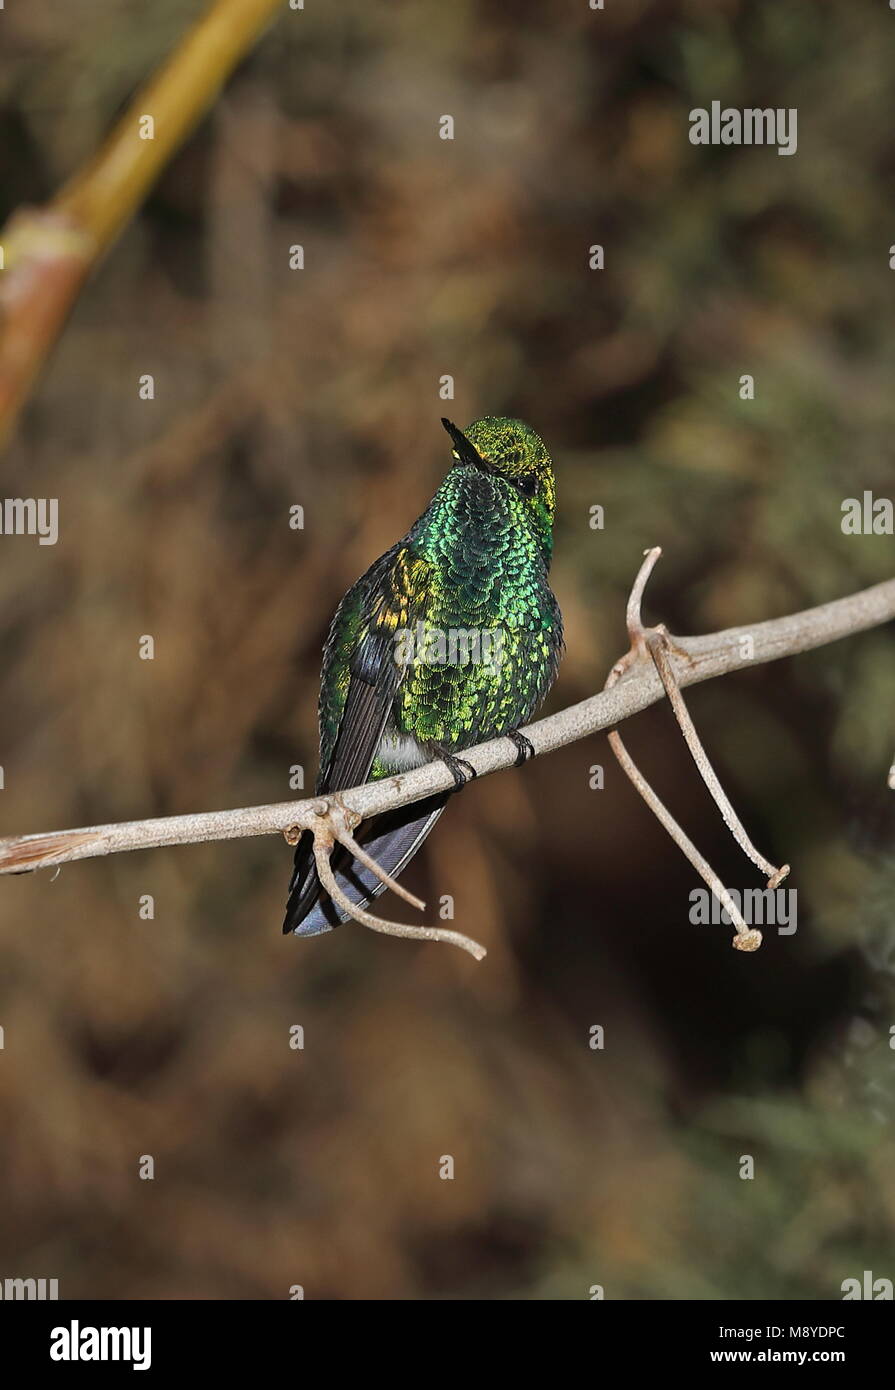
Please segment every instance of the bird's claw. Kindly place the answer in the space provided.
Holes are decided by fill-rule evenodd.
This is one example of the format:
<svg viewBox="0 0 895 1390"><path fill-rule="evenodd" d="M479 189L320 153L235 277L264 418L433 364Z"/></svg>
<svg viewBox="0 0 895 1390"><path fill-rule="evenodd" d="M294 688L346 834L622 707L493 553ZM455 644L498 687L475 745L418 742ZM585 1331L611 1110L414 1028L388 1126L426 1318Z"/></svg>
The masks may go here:
<svg viewBox="0 0 895 1390"><path fill-rule="evenodd" d="M517 729L509 732L507 736L517 749L517 756L514 766L522 766L528 759L535 757L535 749L529 738Z"/></svg>
<svg viewBox="0 0 895 1390"><path fill-rule="evenodd" d="M477 772L468 761L451 754L442 752L439 756L441 761L443 761L453 776L456 790L462 789L466 784L477 776Z"/></svg>

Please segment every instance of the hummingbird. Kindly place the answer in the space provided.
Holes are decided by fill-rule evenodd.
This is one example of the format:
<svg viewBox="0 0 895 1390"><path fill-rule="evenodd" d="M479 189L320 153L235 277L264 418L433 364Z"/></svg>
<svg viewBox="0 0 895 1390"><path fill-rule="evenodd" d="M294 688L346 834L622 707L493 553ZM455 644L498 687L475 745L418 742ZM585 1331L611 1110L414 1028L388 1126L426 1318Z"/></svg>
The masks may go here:
<svg viewBox="0 0 895 1390"><path fill-rule="evenodd" d="M528 722L554 684L563 648L562 616L548 581L553 545L555 483L551 458L541 436L519 419L487 416L463 430L444 418L441 422L451 439L451 466L431 501L403 538L376 560L339 602L324 647L319 704L320 756L316 792L322 795L383 778L441 758L450 768L456 787L368 821L362 828L364 849L394 878L403 871L439 818L450 795L476 774L458 755L477 744L506 734L518 747L517 764L535 751L518 728ZM283 932L313 937L348 919L320 885L313 855L313 836L306 831L297 845ZM338 883L351 902L363 908L386 887L344 847L337 846L331 863Z"/></svg>

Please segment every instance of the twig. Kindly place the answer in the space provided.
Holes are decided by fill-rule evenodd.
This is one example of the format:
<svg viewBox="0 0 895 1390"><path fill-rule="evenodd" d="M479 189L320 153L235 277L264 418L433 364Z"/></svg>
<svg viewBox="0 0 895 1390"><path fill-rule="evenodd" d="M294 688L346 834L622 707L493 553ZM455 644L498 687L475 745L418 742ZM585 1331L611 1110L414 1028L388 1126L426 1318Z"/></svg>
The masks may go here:
<svg viewBox="0 0 895 1390"><path fill-rule="evenodd" d="M366 867L390 890L421 911L425 910L425 902L413 894L403 885L386 872L350 834L346 832L338 837L341 843L350 850L354 858Z"/></svg>
<svg viewBox="0 0 895 1390"><path fill-rule="evenodd" d="M452 930L423 926L414 926L380 918L359 907L350 900L340 887L330 864L332 841L327 845L325 831L322 836L315 833L314 853L317 869L321 882L335 903L348 913L353 920L377 932L418 940L436 941L455 945L465 950L477 960L483 959L486 954L485 948L471 938Z"/></svg>
<svg viewBox="0 0 895 1390"><path fill-rule="evenodd" d="M354 838L351 832L361 821L361 817L349 809L343 802L340 794L336 792L328 799L319 801L317 811L305 825L314 832L315 838L324 843L328 837L334 838L351 851L353 857L363 864L388 888L420 911L425 910L425 903L388 874ZM302 826L297 824L283 832L289 845L297 844Z"/></svg>
<svg viewBox="0 0 895 1390"><path fill-rule="evenodd" d="M667 809L637 767L616 731L611 731L607 737L618 761L641 796L721 903L729 915L737 933L733 940L734 947L746 951L753 951L761 944L762 936L760 932L748 927L723 883Z"/></svg>
<svg viewBox="0 0 895 1390"><path fill-rule="evenodd" d="M421 911L426 905L386 872L354 839L350 831L360 818L348 810L337 793L330 803L322 803L318 813L308 818L306 826L313 834L313 850L319 878L334 902L346 912L351 919L373 930L386 934L421 940L434 940L456 945L469 952L479 961L486 955L485 948L470 938L449 930L413 926L378 917L351 900L339 885L332 869L330 858L336 841L342 844L386 886ZM300 826L296 825L284 832L289 844L297 843Z"/></svg>
<svg viewBox="0 0 895 1390"><path fill-rule="evenodd" d="M646 645L657 669L677 720L698 769L732 835L747 856L768 878L767 889L775 889L788 876L789 866L785 864L777 869L754 847L732 805L723 789L699 737L680 690L668 653L668 638L664 628L659 627L646 638Z"/></svg>

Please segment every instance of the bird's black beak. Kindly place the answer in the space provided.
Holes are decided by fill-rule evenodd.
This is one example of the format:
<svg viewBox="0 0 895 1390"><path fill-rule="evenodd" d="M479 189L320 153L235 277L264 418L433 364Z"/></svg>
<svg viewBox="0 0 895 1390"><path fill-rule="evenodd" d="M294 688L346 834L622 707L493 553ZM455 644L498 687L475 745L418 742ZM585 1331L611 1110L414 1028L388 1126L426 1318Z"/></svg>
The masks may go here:
<svg viewBox="0 0 895 1390"><path fill-rule="evenodd" d="M453 443L455 455L460 461L475 467L483 471L490 471L489 465L459 428L449 420L442 416L441 423L450 436Z"/></svg>

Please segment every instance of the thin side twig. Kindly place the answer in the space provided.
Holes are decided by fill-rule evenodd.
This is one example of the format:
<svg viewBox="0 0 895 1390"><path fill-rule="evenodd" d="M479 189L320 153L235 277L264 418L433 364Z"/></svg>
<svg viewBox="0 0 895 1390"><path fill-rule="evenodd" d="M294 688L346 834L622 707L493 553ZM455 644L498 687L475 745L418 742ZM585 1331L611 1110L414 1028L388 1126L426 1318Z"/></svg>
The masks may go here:
<svg viewBox="0 0 895 1390"><path fill-rule="evenodd" d="M646 638L646 646L659 674L678 723L698 770L717 805L730 832L745 854L768 878L767 889L774 889L785 880L790 871L789 864L776 868L754 846L735 811L716 774L696 730L680 689L668 652L668 636L663 628L658 628Z"/></svg>
<svg viewBox="0 0 895 1390"><path fill-rule="evenodd" d="M387 873L384 869L355 839L350 831L362 820L347 808L336 793L332 804L324 814L337 840L352 853L353 857L366 867L388 888L420 911L425 911L425 902L413 894L397 880Z"/></svg>
<svg viewBox="0 0 895 1390"><path fill-rule="evenodd" d="M480 961L486 955L485 949L472 939L452 931L426 927L416 927L376 916L351 900L339 885L331 866L331 855L336 841L344 846L386 886L421 911L426 905L386 872L353 837L351 830L361 819L347 808L338 794L334 794L332 801L322 805L316 813L304 818L303 827L296 824L286 830L285 837L290 844L297 843L299 829L304 828L313 833L313 850L319 878L333 900L353 921L380 933L414 939L438 941L459 946Z"/></svg>
<svg viewBox="0 0 895 1390"><path fill-rule="evenodd" d="M735 928L734 947L744 951L755 951L762 942L762 933L748 926L723 883L680 826L639 770L617 732L612 730L608 735L608 740L619 763L645 802L728 913Z"/></svg>
<svg viewBox="0 0 895 1390"><path fill-rule="evenodd" d="M415 926L382 918L370 913L351 901L339 885L330 862L334 838L329 831L329 825L325 822L314 832L314 856L318 874L323 885L335 904L344 910L352 920L379 933L421 941L432 941L455 945L469 953L479 962L487 954L485 948L473 939L452 930L426 926Z"/></svg>

